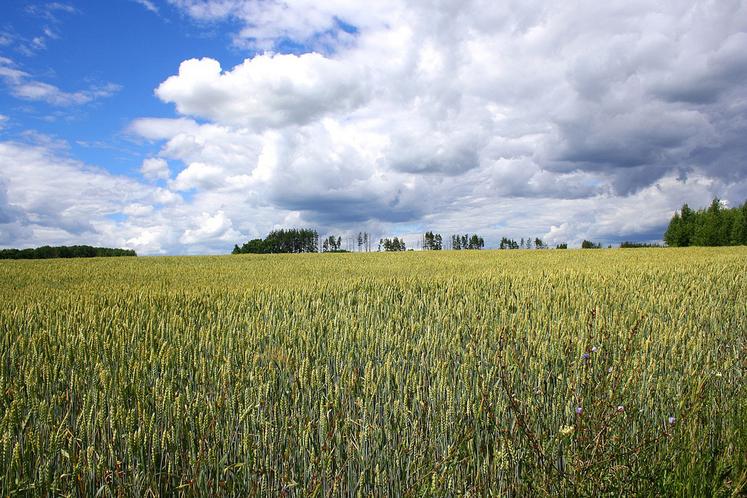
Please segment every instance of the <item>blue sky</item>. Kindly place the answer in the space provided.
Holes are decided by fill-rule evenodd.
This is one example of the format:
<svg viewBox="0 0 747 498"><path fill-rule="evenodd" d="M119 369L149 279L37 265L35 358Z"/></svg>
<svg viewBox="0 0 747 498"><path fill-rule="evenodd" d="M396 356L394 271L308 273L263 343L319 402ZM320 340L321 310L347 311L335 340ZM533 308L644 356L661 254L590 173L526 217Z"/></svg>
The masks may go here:
<svg viewBox="0 0 747 498"><path fill-rule="evenodd" d="M3 3L0 31L13 40L0 54L13 60L18 67L40 81L53 85L67 92L83 91L91 87L113 84L119 87L110 94L84 105L58 106L16 98L8 91L0 92L0 107L13 124L3 133L6 138L21 138L29 129L66 141L75 157L87 163L104 167L113 172L129 175L136 174L143 154L155 148L126 134L126 129L133 120L144 115L172 117L174 107L154 98L153 89L171 74L181 61L194 57L215 57L232 66L251 55L251 51L237 49L230 44L231 21L207 26L186 22L177 9L161 3L156 14L133 0L89 1L52 3L21 1Z"/></svg>
<svg viewBox="0 0 747 498"><path fill-rule="evenodd" d="M493 247L504 236L578 245L583 238L610 244L622 240L656 241L681 203L705 207L715 195L731 206L747 199L747 87L747 3L741 0L676 2L502 0L382 1L243 0L19 0L0 4L0 248L82 243L133 248L141 254L225 253L236 244L280 227L301 226L344 237L364 230L376 237L400 235L413 247L427 229L446 235L476 231Z"/></svg>

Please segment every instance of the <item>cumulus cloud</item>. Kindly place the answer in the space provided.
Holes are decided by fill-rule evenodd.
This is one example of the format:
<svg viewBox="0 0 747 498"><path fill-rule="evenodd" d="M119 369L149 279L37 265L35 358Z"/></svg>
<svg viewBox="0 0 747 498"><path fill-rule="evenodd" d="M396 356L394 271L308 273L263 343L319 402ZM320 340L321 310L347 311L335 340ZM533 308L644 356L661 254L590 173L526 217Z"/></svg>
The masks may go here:
<svg viewBox="0 0 747 498"><path fill-rule="evenodd" d="M541 231L563 226L586 230L580 220L571 225L571 203L587 206L634 198L644 192L667 200L666 213L647 213L660 227L681 200L663 195L692 178L709 179L709 195L738 191L729 186L746 178L745 147L738 139L746 130L741 111L747 95L742 83L747 65L743 44L747 10L742 2L680 4L661 2L655 6L629 2L558 4L543 2L381 2L364 18L351 2L265 1L172 0L172 4L199 22L235 21L240 24L233 41L278 50L288 38L314 49L317 38L342 29L355 38L335 41L328 52L297 55L261 53L226 71L213 59L188 60L155 93L184 116L158 125L176 129L161 134L163 156L181 160L186 166L171 185L177 190L224 191L232 184L247 190L251 202L293 212L312 222L343 226L353 223L430 223L458 211L500 204L505 199L535 199L547 205L563 203ZM610 237L618 229L640 234L653 228L606 224ZM243 148L233 145L230 159L214 149L245 141L253 145Z"/></svg>
<svg viewBox="0 0 747 498"><path fill-rule="evenodd" d="M350 67L316 53L298 55L260 55L248 60L229 71L223 72L218 61L207 58L189 60L181 63L178 75L170 77L156 89L156 94L162 101L175 103L178 113L206 118L219 123L238 126L247 126L259 129L296 124L305 124L330 112L350 110L363 100L366 93L360 82L360 77Z"/></svg>
<svg viewBox="0 0 747 498"><path fill-rule="evenodd" d="M189 203L173 189L139 182L129 177L114 174L70 158L67 149L49 145L54 141L40 139L34 143L0 142L0 247L23 247L50 244L85 244L134 248L139 254L224 253L243 238L259 236L287 218L287 213L269 209L254 208L245 204L245 195L240 189L224 193L196 192Z"/></svg>
<svg viewBox="0 0 747 498"><path fill-rule="evenodd" d="M227 217L223 211L219 211L213 215L207 213L203 213L194 219L194 226L185 230L180 238L180 242L184 244L197 244L209 241L221 240L227 243L237 240L240 234L233 229L231 220Z"/></svg>
<svg viewBox="0 0 747 498"><path fill-rule="evenodd" d="M121 177L115 177L102 170L88 168L72 160L57 157L56 153L40 146L29 146L8 142L0 142L0 164L2 168L2 178L7 187L7 199L23 211L25 220L31 224L57 229L75 235L95 232L94 220L116 211L117 207L131 198L146 197L147 191L136 183Z"/></svg>
<svg viewBox="0 0 747 498"><path fill-rule="evenodd" d="M104 170L94 168L64 156L60 149L51 149L42 145L33 145L11 142L0 142L0 244L7 246L31 246L51 243L62 244L82 243L123 247L127 246L148 252L160 252L167 241L161 240L158 245L140 246L126 242L142 229L128 222L117 221L114 215L144 216L164 199L163 189L150 187L125 177L110 174Z"/></svg>
<svg viewBox="0 0 747 498"><path fill-rule="evenodd" d="M267 230L286 225L312 225L324 233L368 231L380 235L399 234L416 240L418 231L433 229L445 234L480 231L490 244L503 237L546 237L550 243L659 238L673 211L683 203L705 204L716 194L734 204L743 202L747 191L747 120L747 50L747 4L737 0L718 2L579 2L452 0L440 2L385 0L366 6L346 0L168 0L199 27L212 22L231 30L231 43L249 54L241 64L224 68L216 58L186 59L155 90L156 97L176 109L172 118L138 118L129 125L130 134L158 144L161 150L140 165L144 178L164 182L124 187L148 193L123 200L112 191L113 211L127 217L116 225L97 219L69 230L97 230L99 234L124 234L122 240L150 252L220 251L227 243L264 235ZM1 61L0 76L18 97L63 103L86 97L42 86L10 61ZM19 198L11 178L5 205L19 206L30 227L44 210ZM47 226L63 226L64 220L50 220Z"/></svg>
<svg viewBox="0 0 747 498"><path fill-rule="evenodd" d="M141 174L147 179L152 180L167 180L170 176L170 171L168 162L161 158L148 158L143 161L140 170Z"/></svg>
<svg viewBox="0 0 747 498"><path fill-rule="evenodd" d="M217 166L198 162L190 163L190 164L178 174L175 180L171 182L171 186L174 190L181 191L195 189L200 189L207 190L222 184L224 177L223 169Z"/></svg>

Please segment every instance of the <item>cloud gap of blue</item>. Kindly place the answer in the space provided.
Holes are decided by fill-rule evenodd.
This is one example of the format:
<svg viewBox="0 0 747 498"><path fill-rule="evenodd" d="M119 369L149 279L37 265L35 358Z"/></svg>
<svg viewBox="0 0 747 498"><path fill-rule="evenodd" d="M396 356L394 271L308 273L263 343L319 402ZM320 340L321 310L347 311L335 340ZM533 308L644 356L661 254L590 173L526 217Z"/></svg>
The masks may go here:
<svg viewBox="0 0 747 498"><path fill-rule="evenodd" d="M355 26L335 16L333 19L334 24L331 28L317 33L305 40L299 40L288 37L281 37L275 42L274 47L278 53L300 55L313 52L319 52L325 55L330 56L335 54L341 46L348 46L359 36L359 29Z"/></svg>

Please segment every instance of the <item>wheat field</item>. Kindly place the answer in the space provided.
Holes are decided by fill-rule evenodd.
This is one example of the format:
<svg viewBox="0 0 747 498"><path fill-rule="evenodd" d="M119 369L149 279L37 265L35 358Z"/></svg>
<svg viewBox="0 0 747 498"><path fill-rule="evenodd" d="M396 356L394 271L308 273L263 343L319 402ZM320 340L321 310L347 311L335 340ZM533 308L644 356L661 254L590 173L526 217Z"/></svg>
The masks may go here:
<svg viewBox="0 0 747 498"><path fill-rule="evenodd" d="M734 496L747 492L747 247L702 249L479 251L195 257L146 257L79 260L7 261L0 262L0 493L4 496L625 496Z"/></svg>

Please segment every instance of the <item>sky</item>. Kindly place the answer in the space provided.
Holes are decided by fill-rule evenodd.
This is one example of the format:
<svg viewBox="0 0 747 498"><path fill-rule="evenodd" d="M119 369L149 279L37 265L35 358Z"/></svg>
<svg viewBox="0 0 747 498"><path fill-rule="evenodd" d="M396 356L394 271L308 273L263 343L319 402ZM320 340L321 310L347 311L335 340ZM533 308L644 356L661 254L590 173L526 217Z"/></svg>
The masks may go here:
<svg viewBox="0 0 747 498"><path fill-rule="evenodd" d="M674 212L684 203L703 208L715 197L734 207L747 198L747 0L646 0L572 1L512 0L323 0L119 0L43 1L7 0L0 3L0 247L84 244L135 249L140 254L219 254L277 228L311 227L323 236L371 233L373 238L400 236L415 248L422 232L479 233L492 248L505 236L578 246L585 239L612 245L624 240L658 242Z"/></svg>

